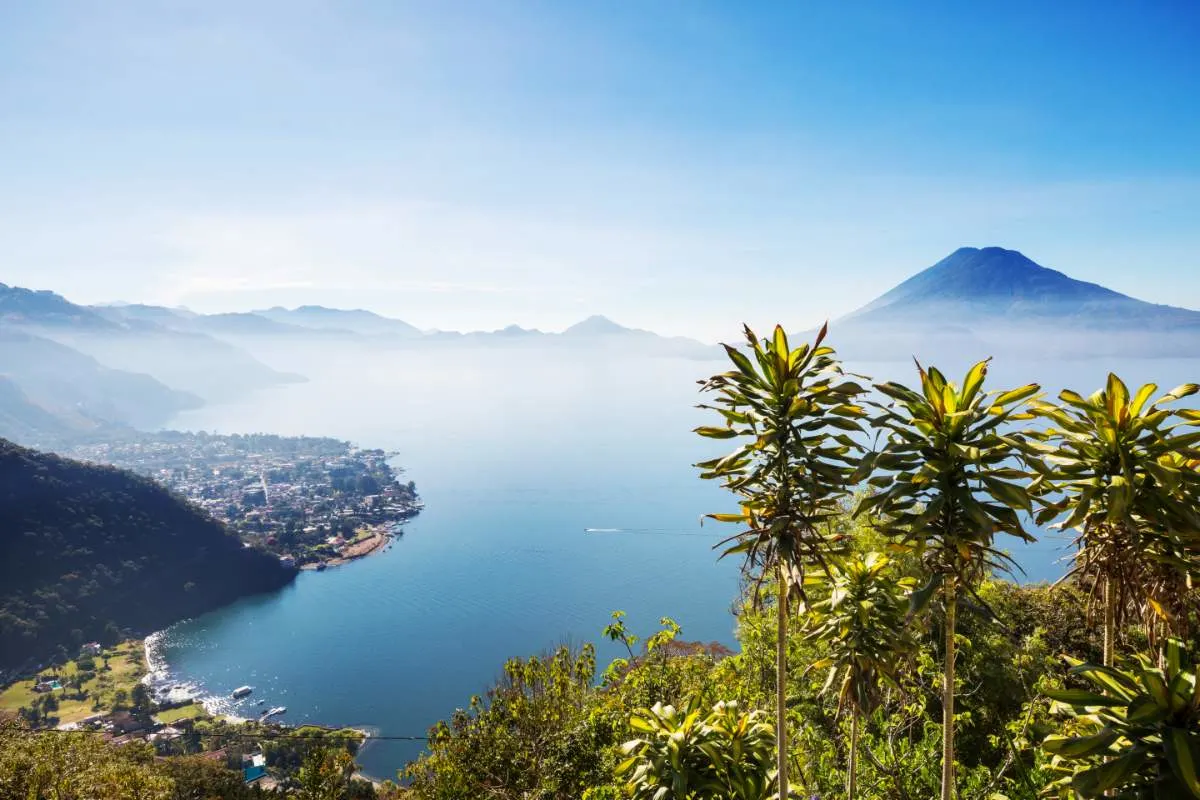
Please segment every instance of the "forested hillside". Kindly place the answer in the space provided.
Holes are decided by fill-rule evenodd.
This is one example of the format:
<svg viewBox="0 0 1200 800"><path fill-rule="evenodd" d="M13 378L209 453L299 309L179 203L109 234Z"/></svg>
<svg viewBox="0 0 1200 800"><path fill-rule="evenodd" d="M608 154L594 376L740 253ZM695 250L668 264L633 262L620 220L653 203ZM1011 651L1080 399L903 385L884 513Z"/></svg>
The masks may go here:
<svg viewBox="0 0 1200 800"><path fill-rule="evenodd" d="M16 666L29 658L54 654L60 647L70 651L84 641L115 638L117 629L149 630L213 608L245 595L277 588L292 580L294 572L281 566L276 558L245 547L209 516L150 481L121 470L84 464L26 449L0 439L0 669Z"/></svg>

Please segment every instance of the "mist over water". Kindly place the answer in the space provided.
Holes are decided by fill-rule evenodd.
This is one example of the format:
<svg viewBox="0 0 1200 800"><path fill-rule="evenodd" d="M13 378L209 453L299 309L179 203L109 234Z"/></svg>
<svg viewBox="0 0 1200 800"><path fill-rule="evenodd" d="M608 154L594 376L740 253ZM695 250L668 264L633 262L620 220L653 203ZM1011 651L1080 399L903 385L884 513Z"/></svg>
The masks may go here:
<svg viewBox="0 0 1200 800"><path fill-rule="evenodd" d="M506 658L537 653L564 641L596 641L612 610L623 608L634 631L649 633L664 614L681 622L684 638L733 644L731 604L737 593L737 563L717 561L711 545L733 529L698 523L701 513L731 509L730 499L716 486L699 480L691 464L726 447L690 433L703 420L695 381L725 367L722 362L661 358L629 359L614 353L545 349L461 348L361 351L314 342L310 347L254 350L271 367L308 375L309 383L277 386L235 404L213 405L179 415L170 428L331 436L399 452L396 462L415 483L427 507L387 552L321 573L303 573L293 585L273 595L255 597L168 630L158 649L177 680L198 682L208 694L227 694L242 683L256 687L248 707L287 705L285 721L370 726L387 735L419 735L492 683ZM1167 389L1196 375L1196 360L994 364L988 384L1001 389L1032 381L1091 392L1113 367L1132 382L1153 378ZM1056 537L1012 550L1030 580L1049 580L1062 573L1063 539ZM361 755L368 774L387 778L421 749L417 743L375 742ZM850 364L849 369L880 379L913 380L912 363ZM610 643L598 643L600 666L619 653ZM966 370L966 357L945 364L952 374Z"/></svg>

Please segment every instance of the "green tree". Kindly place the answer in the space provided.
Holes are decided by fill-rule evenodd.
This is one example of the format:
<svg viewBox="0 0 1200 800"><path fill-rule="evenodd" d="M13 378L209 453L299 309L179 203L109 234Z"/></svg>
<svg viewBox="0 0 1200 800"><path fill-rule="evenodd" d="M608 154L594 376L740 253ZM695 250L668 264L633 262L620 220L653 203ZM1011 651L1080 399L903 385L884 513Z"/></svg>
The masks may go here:
<svg viewBox="0 0 1200 800"><path fill-rule="evenodd" d="M319 748L311 751L305 759L297 774L299 789L297 794L298 800L342 800L346 794L358 766L351 755L342 748Z"/></svg>
<svg viewBox="0 0 1200 800"><path fill-rule="evenodd" d="M156 770L151 749L142 743L132 743L115 748L91 733L39 734L10 723L0 722L0 798L53 798L57 800L170 800L173 786L171 779Z"/></svg>
<svg viewBox="0 0 1200 800"><path fill-rule="evenodd" d="M940 587L944 613L945 658L942 693L943 727L941 799L952 800L955 793L955 629L959 598L964 592L970 594L991 570L1007 568L1012 560L994 545L995 533L1004 532L1031 542L1017 512L1033 510L1026 482L1030 473L1012 463L1025 447L1022 434L1003 435L999 429L1010 420L1031 418L1020 408L1040 390L1032 384L1006 392L984 392L988 361L972 366L959 389L936 369L919 367L920 392L897 383L876 384L876 389L893 402L876 405L880 413L872 419L872 426L886 435L881 450L865 458L860 474L879 471L870 483L880 490L862 500L857 511L880 513L884 531L918 551L930 581L913 595L918 605L926 603Z"/></svg>
<svg viewBox="0 0 1200 800"><path fill-rule="evenodd" d="M1188 608L1178 608L1176 603L1190 597L1186 579L1197 572L1196 540L1200 527L1196 506L1200 474L1182 459L1195 458L1200 432L1179 433L1177 429L1198 419L1197 411L1170 411L1162 407L1199 391L1197 384L1186 384L1151 402L1158 386L1145 384L1133 395L1117 375L1110 374L1105 388L1086 398L1068 389L1058 396L1062 404L1036 403L1034 409L1051 423L1039 436L1046 458L1048 479L1062 495L1038 514L1041 523L1066 514L1061 527L1078 530L1072 573L1091 582L1095 590L1102 593L1104 650L1103 664L1113 666L1118 629L1129 607L1140 607L1151 637L1155 634L1157 618L1167 618L1169 631L1186 622Z"/></svg>
<svg viewBox="0 0 1200 800"><path fill-rule="evenodd" d="M821 592L822 598L809 605L806 640L815 644L824 656L811 664L810 669L828 671L823 691L837 691L837 717L847 710L850 717L846 787L848 799L855 799L857 785L859 728L861 720L877 707L883 683L896 684L902 657L913 645L906 628L907 597L916 583L910 578L901 578L889 569L890 560L878 553L869 554L832 561L828 575L811 575L805 580Z"/></svg>
<svg viewBox="0 0 1200 800"><path fill-rule="evenodd" d="M828 522L841 511L840 502L848 495L850 480L860 447L850 434L862 432L858 421L866 412L855 403L864 389L846 378L832 348L823 345L828 327L823 327L813 343L792 349L782 328L776 327L772 339L761 341L748 326L743 330L751 357L728 345L724 347L735 368L702 382L702 390L717 396L711 405L701 406L720 413L726 425L697 428L697 434L714 439L739 439L738 447L727 455L698 464L703 479L717 479L740 500L741 513L709 515L716 520L744 525L746 529L722 542L723 556L742 555L745 569L755 577L756 592L773 575L777 581L776 666L776 727L778 796L789 794L787 716L787 646L789 594L802 592L803 574L812 565L824 570L830 550Z"/></svg>
<svg viewBox="0 0 1200 800"><path fill-rule="evenodd" d="M1180 640L1171 638L1164 649L1161 669L1152 658L1138 654L1136 668L1127 672L1074 660L1072 673L1090 682L1095 690L1069 689L1046 692L1070 717L1067 732L1048 736L1042 746L1053 757L1051 768L1062 777L1048 788L1086 798L1106 796L1170 800L1200 797L1200 695L1197 691L1197 670Z"/></svg>
<svg viewBox="0 0 1200 800"><path fill-rule="evenodd" d="M771 766L774 744L771 726L761 712L742 712L736 702L719 702L704 716L698 702L694 700L682 709L660 703L649 709L640 709L630 718L630 726L639 736L623 745L622 749L628 758L617 767L616 776L627 781L627 788L635 800L766 800L771 790Z"/></svg>

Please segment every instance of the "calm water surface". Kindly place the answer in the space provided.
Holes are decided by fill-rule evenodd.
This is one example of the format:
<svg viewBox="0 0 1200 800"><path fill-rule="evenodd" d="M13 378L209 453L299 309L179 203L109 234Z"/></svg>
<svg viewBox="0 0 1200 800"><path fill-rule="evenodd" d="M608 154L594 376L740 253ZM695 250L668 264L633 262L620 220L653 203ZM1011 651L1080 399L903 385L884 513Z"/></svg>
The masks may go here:
<svg viewBox="0 0 1200 800"><path fill-rule="evenodd" d="M454 351L357 355L312 350L263 354L273 366L304 372L312 382L268 391L243 404L202 409L174 420L173 427L234 432L328 435L394 451L427 505L387 552L322 573L303 573L293 585L273 595L255 597L169 629L160 650L176 679L194 682L207 694L224 695L243 683L256 689L242 709L252 715L259 700L288 707L285 721L369 726L389 735L418 735L494 681L505 659L543 651L561 642L595 641L613 609L624 609L634 630L649 632L665 614L681 622L685 638L734 642L730 605L737 592L737 564L717 562L711 546L722 530L698 525L701 513L725 509L729 502L718 488L698 480L689 464L715 451L689 431L704 418L696 410L696 379L721 367L719 362L647 359L628 364L615 356L573 357L562 353ZM420 744L376 741L361 755L367 773L386 778L419 752ZM1061 541L1050 539L1014 552L1032 580L1060 574ZM1092 387L1104 376L1102 364L1077 364L1066 370L1044 366L1011 377ZM1181 382L1196 362L1151 362L1130 376ZM860 365L876 377L908 377L905 365ZM612 645L599 644L600 663L618 655ZM622 529L623 533L584 533L587 528Z"/></svg>

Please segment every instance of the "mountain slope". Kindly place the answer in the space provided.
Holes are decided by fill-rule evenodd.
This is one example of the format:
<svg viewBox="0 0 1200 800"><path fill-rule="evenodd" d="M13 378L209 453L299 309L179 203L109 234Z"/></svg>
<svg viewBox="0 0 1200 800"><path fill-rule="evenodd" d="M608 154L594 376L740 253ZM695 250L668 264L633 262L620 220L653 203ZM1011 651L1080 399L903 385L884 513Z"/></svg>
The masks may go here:
<svg viewBox="0 0 1200 800"><path fill-rule="evenodd" d="M0 327L0 374L12 381L28 399L71 428L90 427L97 422L138 426L160 425L177 412L202 405L198 397L171 389L148 375L109 369L95 360L60 343L21 331Z"/></svg>
<svg viewBox="0 0 1200 800"><path fill-rule="evenodd" d="M418 328L401 320L382 316L373 312L361 309L345 310L312 305L288 309L278 306L253 312L259 316L283 324L316 330L332 330L350 332L371 336L388 335L409 338L418 338L423 334Z"/></svg>
<svg viewBox="0 0 1200 800"><path fill-rule="evenodd" d="M217 607L246 594L277 589L295 576L274 557L245 547L209 516L149 480L121 470L85 464L22 448L0 439L0 668L12 667L30 658L46 656L58 647L75 648L80 642L103 638L112 626L147 631Z"/></svg>
<svg viewBox="0 0 1200 800"><path fill-rule="evenodd" d="M15 381L5 375L0 375L0 438L27 442L47 438L59 437L77 430L67 420L45 409L29 398Z"/></svg>
<svg viewBox="0 0 1200 800"><path fill-rule="evenodd" d="M1092 283L1076 280L1060 272L1039 265L1019 252L996 247L976 248L964 247L915 275L841 321L859 324L886 324L898 322L930 324L968 323L976 325L1003 322L1042 322L1086 327L1169 328L1184 326L1200 328L1200 312L1144 302Z"/></svg>
<svg viewBox="0 0 1200 800"><path fill-rule="evenodd" d="M117 326L97 312L71 303L61 296L47 290L36 291L0 283L0 323L41 325L53 327L71 327L98 330L111 330Z"/></svg>
<svg viewBox="0 0 1200 800"><path fill-rule="evenodd" d="M138 305L109 306L93 308L79 306L54 293L0 285L0 328L22 331L53 340L95 358L107 367L150 375L168 385L210 400L226 400L255 389L301 379L297 376L277 372L234 345L188 327L189 312Z"/></svg>

